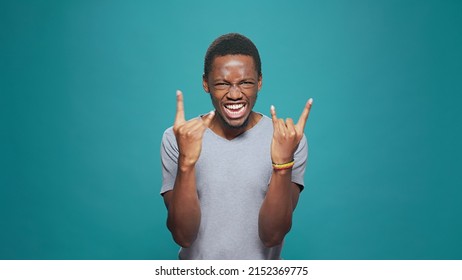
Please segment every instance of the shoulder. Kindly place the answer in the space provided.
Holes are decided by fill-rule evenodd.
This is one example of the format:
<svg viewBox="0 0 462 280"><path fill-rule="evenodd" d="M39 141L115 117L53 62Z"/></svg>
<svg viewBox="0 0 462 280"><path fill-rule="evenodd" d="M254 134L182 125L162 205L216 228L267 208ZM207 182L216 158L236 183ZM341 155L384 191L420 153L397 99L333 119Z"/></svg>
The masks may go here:
<svg viewBox="0 0 462 280"><path fill-rule="evenodd" d="M173 130L173 126L172 126L168 128L164 131L162 138L162 141L169 140L173 138L175 138L175 136Z"/></svg>
<svg viewBox="0 0 462 280"><path fill-rule="evenodd" d="M176 138L173 131L173 126L166 129L163 134L161 142L161 146L163 150L177 150L177 143Z"/></svg>

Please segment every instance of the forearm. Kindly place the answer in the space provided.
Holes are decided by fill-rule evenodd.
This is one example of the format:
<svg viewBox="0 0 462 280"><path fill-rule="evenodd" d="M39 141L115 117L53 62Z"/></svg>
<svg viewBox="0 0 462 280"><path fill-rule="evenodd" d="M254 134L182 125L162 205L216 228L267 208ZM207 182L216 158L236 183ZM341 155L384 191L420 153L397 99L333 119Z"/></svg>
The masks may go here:
<svg viewBox="0 0 462 280"><path fill-rule="evenodd" d="M268 247L272 247L281 244L285 236L290 229L292 224L292 216L295 204L293 197L293 189L291 179L291 169L283 170L273 171L272 177L269 186L267 193L261 207L259 215L259 236L263 243Z"/></svg>
<svg viewBox="0 0 462 280"><path fill-rule="evenodd" d="M195 172L194 168L185 169L179 168L173 190L171 192L171 196L168 207L168 212L167 225L173 236L176 243L183 247L189 247L196 239L200 223L201 216L200 205L196 189Z"/></svg>

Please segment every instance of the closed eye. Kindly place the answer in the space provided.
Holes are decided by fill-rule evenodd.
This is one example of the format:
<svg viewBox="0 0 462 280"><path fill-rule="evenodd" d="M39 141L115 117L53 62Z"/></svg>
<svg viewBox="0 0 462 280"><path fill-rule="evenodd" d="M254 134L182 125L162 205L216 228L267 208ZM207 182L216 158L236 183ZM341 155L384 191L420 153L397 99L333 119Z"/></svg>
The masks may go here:
<svg viewBox="0 0 462 280"><path fill-rule="evenodd" d="M229 89L230 85L229 83L223 82L218 82L214 84L214 87L218 90L225 90Z"/></svg>
<svg viewBox="0 0 462 280"><path fill-rule="evenodd" d="M250 81L244 81L240 83L240 87L241 86L244 88L252 88L255 84L254 82Z"/></svg>

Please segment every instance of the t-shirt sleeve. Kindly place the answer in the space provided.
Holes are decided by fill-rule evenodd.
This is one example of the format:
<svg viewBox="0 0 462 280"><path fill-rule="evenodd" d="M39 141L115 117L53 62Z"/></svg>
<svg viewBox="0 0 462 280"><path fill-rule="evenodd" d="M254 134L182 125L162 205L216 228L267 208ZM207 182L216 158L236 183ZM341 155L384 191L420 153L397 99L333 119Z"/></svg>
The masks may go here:
<svg viewBox="0 0 462 280"><path fill-rule="evenodd" d="M303 190L305 185L304 181L304 177L308 156L308 146L307 139L305 135L304 134L294 155L294 159L295 163L292 172L292 181L300 186L300 191L302 191Z"/></svg>
<svg viewBox="0 0 462 280"><path fill-rule="evenodd" d="M168 128L164 133L162 138L160 155L161 153L162 177L162 185L161 189L160 194L162 194L173 189L176 177L177 171L178 157L179 153L177 143L172 128Z"/></svg>

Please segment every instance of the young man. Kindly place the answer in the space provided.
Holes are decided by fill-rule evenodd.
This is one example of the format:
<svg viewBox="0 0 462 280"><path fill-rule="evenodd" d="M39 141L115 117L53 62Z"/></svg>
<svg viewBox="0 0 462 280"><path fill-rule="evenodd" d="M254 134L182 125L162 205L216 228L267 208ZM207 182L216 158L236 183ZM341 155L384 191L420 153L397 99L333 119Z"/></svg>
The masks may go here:
<svg viewBox="0 0 462 280"><path fill-rule="evenodd" d="M291 228L292 215L304 185L304 175L308 150L304 129L313 99L308 100L297 123L290 119L278 119L274 106L270 108L271 118L265 116L252 110L262 85L261 61L257 48L249 39L239 34L231 33L219 37L210 45L205 57L203 80L203 88L210 96L215 110L205 115L186 121L184 115L183 94L178 90L176 116L173 127L166 130L162 139L161 152L163 179L161 192L168 211L167 225L174 239L181 246L179 259L279 259L284 238Z"/></svg>

